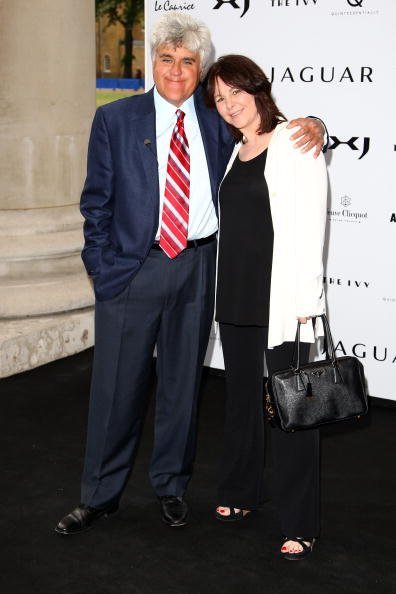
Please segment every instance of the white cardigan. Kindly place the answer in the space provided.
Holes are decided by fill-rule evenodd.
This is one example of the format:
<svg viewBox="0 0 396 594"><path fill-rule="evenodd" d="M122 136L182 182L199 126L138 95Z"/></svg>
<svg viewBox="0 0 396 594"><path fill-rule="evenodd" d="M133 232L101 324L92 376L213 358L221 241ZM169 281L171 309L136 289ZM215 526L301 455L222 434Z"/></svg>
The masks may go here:
<svg viewBox="0 0 396 594"><path fill-rule="evenodd" d="M268 347L272 348L285 342L295 340L297 322L296 318L321 314L325 312L325 302L323 286L323 270L322 255L325 231L327 198L327 175L323 153L315 160L312 155L313 151L303 153L294 147L289 138L294 131L286 129L287 121L276 126L269 144L265 168L265 176L268 186L274 236L270 300ZM305 342L315 342L312 322L301 325L301 340ZM235 146L226 169L225 176L229 170L240 149L240 143ZM321 324L317 324L316 329L320 334Z"/></svg>

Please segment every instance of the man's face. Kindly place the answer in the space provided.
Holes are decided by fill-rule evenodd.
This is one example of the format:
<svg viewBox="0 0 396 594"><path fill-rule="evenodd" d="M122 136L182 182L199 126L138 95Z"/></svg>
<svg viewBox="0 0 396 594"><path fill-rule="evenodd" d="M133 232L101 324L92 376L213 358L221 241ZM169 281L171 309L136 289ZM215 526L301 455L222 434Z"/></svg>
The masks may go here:
<svg viewBox="0 0 396 594"><path fill-rule="evenodd" d="M161 96L176 107L179 107L193 94L199 83L201 70L199 54L191 51L182 46L176 47L169 45L160 45L156 52L153 64L153 76L156 87Z"/></svg>

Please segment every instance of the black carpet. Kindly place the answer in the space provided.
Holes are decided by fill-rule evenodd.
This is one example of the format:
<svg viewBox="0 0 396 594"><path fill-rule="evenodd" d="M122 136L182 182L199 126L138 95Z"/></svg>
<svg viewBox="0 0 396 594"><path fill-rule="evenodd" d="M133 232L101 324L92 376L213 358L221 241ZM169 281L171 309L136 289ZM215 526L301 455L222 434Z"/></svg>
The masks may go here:
<svg viewBox="0 0 396 594"><path fill-rule="evenodd" d="M322 515L322 536L309 559L297 564L278 559L279 536L275 509L269 500L258 514L231 525L218 523L213 516L216 475L223 423L224 378L206 372L203 384L198 447L195 471L187 494L192 511L190 526L171 529L160 521L159 508L148 481L147 470L151 450L153 403L149 408L143 436L134 471L117 514L97 523L90 532L64 538L53 533L54 525L79 502L79 482L83 459L92 350L1 381L1 507L0 594L36 593L41 594L266 594L278 593L319 594L390 593L395 591L396 515L395 430L396 408L373 405L368 417L361 421L326 428L323 432L322 476L323 480Z"/></svg>

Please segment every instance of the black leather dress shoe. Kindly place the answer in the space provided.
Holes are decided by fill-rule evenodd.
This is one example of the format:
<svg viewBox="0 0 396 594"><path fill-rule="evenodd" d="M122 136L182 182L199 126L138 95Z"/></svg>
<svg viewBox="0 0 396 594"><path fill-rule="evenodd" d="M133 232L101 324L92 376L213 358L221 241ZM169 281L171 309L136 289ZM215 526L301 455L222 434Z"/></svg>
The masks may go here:
<svg viewBox="0 0 396 594"><path fill-rule="evenodd" d="M161 511L162 519L168 525L173 527L186 525L187 521L188 511L188 506L182 497L170 496L160 496L159 499L161 507Z"/></svg>
<svg viewBox="0 0 396 594"><path fill-rule="evenodd" d="M101 509L90 507L84 504L81 504L62 519L55 528L55 530L58 534L69 535L79 533L87 530L91 528L93 522L102 517L106 517L118 510L118 504L113 504Z"/></svg>

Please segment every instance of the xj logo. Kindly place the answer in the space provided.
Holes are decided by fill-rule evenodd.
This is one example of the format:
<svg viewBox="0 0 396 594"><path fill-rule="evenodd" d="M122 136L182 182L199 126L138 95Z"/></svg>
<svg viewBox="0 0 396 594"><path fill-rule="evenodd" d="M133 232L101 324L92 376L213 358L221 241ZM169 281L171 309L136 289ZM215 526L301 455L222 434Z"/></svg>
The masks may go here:
<svg viewBox="0 0 396 594"><path fill-rule="evenodd" d="M217 4L215 5L213 9L218 9L224 4L230 4L233 8L238 9L240 8L239 4L234 0L217 0ZM241 18L245 15L249 8L250 2L250 0L243 0L244 2L244 7L243 11L241 15Z"/></svg>
<svg viewBox="0 0 396 594"><path fill-rule="evenodd" d="M352 137L347 141L340 141L336 136L330 136L332 143L327 149L335 149L339 146L343 144L347 145L351 149L355 151L360 149L355 144L359 139L359 137ZM359 160L364 157L367 153L369 149L370 143L370 137L363 137L363 149L361 154Z"/></svg>
<svg viewBox="0 0 396 594"><path fill-rule="evenodd" d="M351 0L347 0L348 4L353 7L362 7L363 1L364 0L357 0L353 1Z"/></svg>

